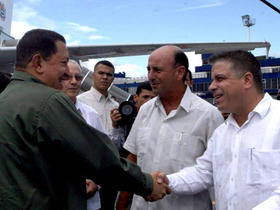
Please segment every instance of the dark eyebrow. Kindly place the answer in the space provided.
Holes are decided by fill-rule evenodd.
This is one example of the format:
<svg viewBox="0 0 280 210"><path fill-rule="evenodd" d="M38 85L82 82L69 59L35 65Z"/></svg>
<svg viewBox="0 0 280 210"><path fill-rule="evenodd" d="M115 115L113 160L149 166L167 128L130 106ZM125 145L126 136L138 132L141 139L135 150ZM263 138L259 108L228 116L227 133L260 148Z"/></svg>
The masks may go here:
<svg viewBox="0 0 280 210"><path fill-rule="evenodd" d="M161 70L161 68L157 67L151 67L156 71ZM150 66L147 66L147 67L148 72L151 68Z"/></svg>

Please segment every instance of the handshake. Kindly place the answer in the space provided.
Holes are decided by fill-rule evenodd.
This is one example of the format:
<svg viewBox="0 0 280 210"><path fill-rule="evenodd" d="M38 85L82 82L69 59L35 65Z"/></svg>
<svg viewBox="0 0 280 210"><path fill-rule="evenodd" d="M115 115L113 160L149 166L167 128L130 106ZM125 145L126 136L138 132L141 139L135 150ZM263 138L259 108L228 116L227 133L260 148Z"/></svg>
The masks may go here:
<svg viewBox="0 0 280 210"><path fill-rule="evenodd" d="M146 197L145 200L148 201L156 201L163 198L166 194L170 194L171 192L171 190L169 186L168 187L169 181L166 175L163 173L159 171L156 171L151 174L153 178L153 189L152 194Z"/></svg>

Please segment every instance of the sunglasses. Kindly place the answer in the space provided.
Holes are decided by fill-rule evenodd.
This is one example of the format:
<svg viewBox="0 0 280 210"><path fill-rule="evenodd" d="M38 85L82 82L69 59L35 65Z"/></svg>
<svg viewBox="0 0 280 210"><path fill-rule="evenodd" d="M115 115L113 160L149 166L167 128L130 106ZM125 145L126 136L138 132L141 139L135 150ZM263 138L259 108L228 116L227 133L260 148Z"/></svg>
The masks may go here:
<svg viewBox="0 0 280 210"><path fill-rule="evenodd" d="M80 81L84 78L83 77L82 75L73 75L73 76L68 74L64 74L62 78L62 80L72 80L74 77L76 81Z"/></svg>

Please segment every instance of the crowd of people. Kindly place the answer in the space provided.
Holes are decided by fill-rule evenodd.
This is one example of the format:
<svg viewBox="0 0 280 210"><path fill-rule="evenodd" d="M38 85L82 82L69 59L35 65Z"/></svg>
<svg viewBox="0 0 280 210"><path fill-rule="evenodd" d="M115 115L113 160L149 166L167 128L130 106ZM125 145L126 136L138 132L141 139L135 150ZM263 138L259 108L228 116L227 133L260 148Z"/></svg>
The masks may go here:
<svg viewBox="0 0 280 210"><path fill-rule="evenodd" d="M215 54L208 60L212 65L211 75L212 82L208 89L213 92L215 107L192 92L193 81L187 56L181 49L175 46L162 46L151 53L147 62L148 81L140 83L133 98L136 113L128 126L124 122L124 117L119 109L119 104L108 91L114 79L114 65L106 60L99 61L94 67L92 75L93 84L90 90L80 94L81 83L83 78L80 64L69 57L64 37L53 31L41 29L35 29L25 33L17 45L15 70L11 78L6 75L1 77L0 112L0 209L24 209L69 210L74 209L101 210L168 210L173 209L204 210L213 208L213 200L217 210L247 210L280 209L280 149L278 121L280 121L280 102L274 99L263 90L261 69L258 60L249 52L240 50Z"/></svg>

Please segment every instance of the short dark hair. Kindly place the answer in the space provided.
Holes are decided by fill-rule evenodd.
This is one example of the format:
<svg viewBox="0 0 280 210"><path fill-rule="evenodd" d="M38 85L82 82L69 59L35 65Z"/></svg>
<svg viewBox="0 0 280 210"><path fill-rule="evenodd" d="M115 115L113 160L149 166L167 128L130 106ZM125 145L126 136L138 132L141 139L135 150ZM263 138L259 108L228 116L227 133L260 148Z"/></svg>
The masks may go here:
<svg viewBox="0 0 280 210"><path fill-rule="evenodd" d="M186 76L189 65L188 59L186 55L182 50L179 49L175 51L174 56L174 62L175 60L174 66L184 65L183 66L185 67L186 71L183 77L183 81L187 80L186 79Z"/></svg>
<svg viewBox="0 0 280 210"><path fill-rule="evenodd" d="M97 66L101 64L112 68L114 73L115 69L114 66L110 61L106 60L102 60L100 61L95 64L94 71L95 71Z"/></svg>
<svg viewBox="0 0 280 210"><path fill-rule="evenodd" d="M145 89L151 91L152 91L152 88L149 82L150 81L147 81L139 83L137 88L136 93L138 96L140 95L143 89Z"/></svg>
<svg viewBox="0 0 280 210"><path fill-rule="evenodd" d="M262 72L261 71L260 64L256 58L252 53L246 51L240 50L236 50L238 51L234 51L224 52L219 54L213 55L213 56L209 58L209 63L213 64L218 61L227 61L231 63L232 65L232 69L240 76L241 76L247 72L248 72L252 73L256 87L259 92L263 92Z"/></svg>
<svg viewBox="0 0 280 210"><path fill-rule="evenodd" d="M192 72L188 69L185 71L187 72L186 75L188 75L191 82L193 80L192 76Z"/></svg>
<svg viewBox="0 0 280 210"><path fill-rule="evenodd" d="M64 43L66 43L66 42L63 36L53 31L42 29L35 29L25 33L24 35L19 41L16 48L16 62L15 66L17 67L26 68L27 64L29 63L31 59L34 54L39 53L42 57L44 60L48 60L51 56L57 52L56 41L60 41Z"/></svg>

